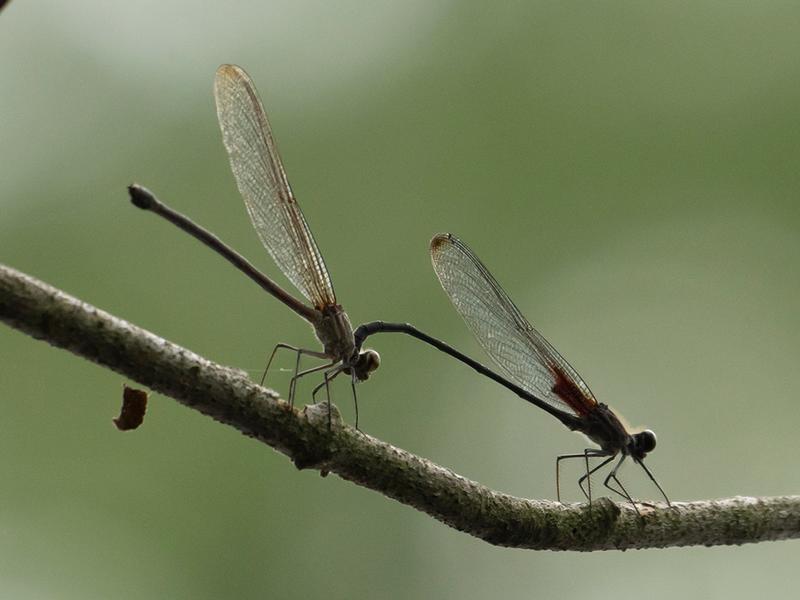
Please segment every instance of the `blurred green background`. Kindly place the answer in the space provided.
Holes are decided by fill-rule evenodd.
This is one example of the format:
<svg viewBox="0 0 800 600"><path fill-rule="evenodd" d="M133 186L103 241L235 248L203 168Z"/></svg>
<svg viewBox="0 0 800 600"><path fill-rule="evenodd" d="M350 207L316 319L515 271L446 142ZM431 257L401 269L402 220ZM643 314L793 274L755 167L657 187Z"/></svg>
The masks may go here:
<svg viewBox="0 0 800 600"><path fill-rule="evenodd" d="M257 2L199 4L185 1L120 3L16 1L0 13L0 260L217 361L258 373L269 350L278 341L314 346L310 327L198 243L128 204L125 186L135 179L227 240L269 273L278 275L249 224L220 140L211 91L214 70L223 61L241 64L259 85L293 186L328 262L340 298L355 324L375 319L404 320L486 359L439 287L428 261L427 242L437 231L452 231L470 244L529 317L582 374L599 398L659 434L659 446L648 462L673 500L799 493L797 458L800 260L800 4L788 2L457 3ZM0 598L621 598L736 598L782 594L797 577L797 541L748 546L573 554L500 549L456 532L418 512L333 477L297 471L286 458L161 396L152 396L145 427L124 435L112 427L124 378L0 326ZM374 337L384 367L360 391L361 422L366 431L506 493L552 499L555 454L583 449L585 442L548 416L408 337ZM623 478L637 497L656 497L641 471L628 467ZM334 390L346 418L353 420L346 381ZM577 502L576 466L564 491ZM289 376L282 371L270 383L285 391Z"/></svg>

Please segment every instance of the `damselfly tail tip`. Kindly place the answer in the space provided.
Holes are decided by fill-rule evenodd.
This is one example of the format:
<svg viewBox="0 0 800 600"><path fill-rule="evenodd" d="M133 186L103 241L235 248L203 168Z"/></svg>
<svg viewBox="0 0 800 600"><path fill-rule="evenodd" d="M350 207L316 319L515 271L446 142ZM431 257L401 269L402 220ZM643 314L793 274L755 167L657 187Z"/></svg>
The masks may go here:
<svg viewBox="0 0 800 600"><path fill-rule="evenodd" d="M128 186L129 195L132 203L137 207L144 210L152 209L157 201L152 193L146 188L138 184L134 183Z"/></svg>

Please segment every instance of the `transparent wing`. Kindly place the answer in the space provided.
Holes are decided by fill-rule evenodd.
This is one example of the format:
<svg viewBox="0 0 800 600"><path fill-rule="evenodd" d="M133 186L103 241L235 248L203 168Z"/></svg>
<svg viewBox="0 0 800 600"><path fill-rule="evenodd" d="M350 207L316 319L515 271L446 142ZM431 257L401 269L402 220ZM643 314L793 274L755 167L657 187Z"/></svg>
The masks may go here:
<svg viewBox="0 0 800 600"><path fill-rule="evenodd" d="M244 70L234 65L222 65L216 72L214 89L218 117L224 144L229 156L232 170L252 223L261 241L283 273L316 308L336 304L335 294L326 266L302 212L292 192L273 138L271 129L254 84Z"/></svg>
<svg viewBox="0 0 800 600"><path fill-rule="evenodd" d="M591 391L574 369L525 318L483 264L465 244L450 234L438 234L431 242L431 254L433 266L442 286L456 309L487 353L506 375L521 387L555 408L577 415L585 414L597 403Z"/></svg>

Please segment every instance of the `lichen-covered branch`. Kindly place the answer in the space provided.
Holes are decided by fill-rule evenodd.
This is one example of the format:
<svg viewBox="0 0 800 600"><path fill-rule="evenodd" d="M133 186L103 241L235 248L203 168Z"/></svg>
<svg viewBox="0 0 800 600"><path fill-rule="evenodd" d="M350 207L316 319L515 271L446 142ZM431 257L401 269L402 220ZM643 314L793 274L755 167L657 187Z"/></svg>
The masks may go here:
<svg viewBox="0 0 800 600"><path fill-rule="evenodd" d="M290 457L298 467L330 472L424 512L457 529L497 545L520 548L582 551L698 545L738 544L800 537L800 497L742 498L674 504L672 509L659 505L639 505L641 517L629 506L602 499L591 505L562 505L552 501L523 499L495 492L429 461L356 431L336 419L328 429L327 409L313 405L301 411L291 409L276 393L252 383L242 371L221 366L13 269L0 265L0 320L17 329L111 369L265 443ZM14 375L10 365L1 365L6 377Z"/></svg>

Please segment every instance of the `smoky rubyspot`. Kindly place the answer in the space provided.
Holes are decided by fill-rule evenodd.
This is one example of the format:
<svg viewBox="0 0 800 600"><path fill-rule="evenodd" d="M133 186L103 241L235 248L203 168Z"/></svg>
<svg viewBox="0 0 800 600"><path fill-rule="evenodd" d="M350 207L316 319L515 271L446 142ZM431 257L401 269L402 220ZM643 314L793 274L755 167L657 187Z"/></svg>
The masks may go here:
<svg viewBox="0 0 800 600"><path fill-rule="evenodd" d="M403 333L416 338L465 363L475 370L562 419L569 417L541 402L526 390L444 343L420 331L410 324L376 321L364 324L353 330L347 314L337 300L326 266L304 216L293 194L277 151L268 121L252 81L241 68L225 64L218 69L215 81L215 93L219 121L235 178L252 222L261 241L285 275L312 304L308 305L292 296L216 236L161 202L147 189L138 185L129 186L131 201L138 207L158 214L205 244L311 324L323 348L321 352L278 343L270 356L267 369L278 349L289 349L296 353L295 367L289 390L289 403L294 403L297 379L308 374L324 370L323 382L312 390L312 399L323 386L328 391L328 382L343 372L350 375L358 428L358 408L355 383L366 379L380 364L379 355L373 350L362 350L365 339L376 333ZM299 371L301 354L326 359L326 364Z"/></svg>
<svg viewBox="0 0 800 600"><path fill-rule="evenodd" d="M559 463L564 459L583 458L587 471L577 482L591 504L591 475L621 454L620 459L604 480L604 487L628 500L638 513L637 505L617 477L617 472L627 457L639 464L671 507L670 500L642 460L656 447L656 435L651 431L629 432L620 419L607 405L599 402L577 372L525 318L487 268L463 242L451 234L438 234L431 240L430 251L434 270L451 302L486 352L505 374L526 392L520 396L554 416L571 430L583 433L601 448L590 448L581 453L558 456L556 462L557 496L560 502ZM600 464L589 469L589 458L605 458ZM582 485L586 480L588 491ZM609 484L612 480L618 488Z"/></svg>
<svg viewBox="0 0 800 600"><path fill-rule="evenodd" d="M258 237L286 276L313 306L309 306L292 296L219 238L159 201L148 189L135 184L128 187L132 202L139 208L152 211L204 243L311 324L324 350L316 351L278 343L270 356L267 370L278 349L289 349L297 354L288 400L292 405L299 377L324 370L324 381L313 389L312 397L325 386L330 407L329 381L344 372L350 375L358 425L358 410L355 383L366 379L381 363L375 350L361 350L367 337L376 333L404 333L425 342L459 360L561 420L570 429L582 431L601 446L601 450L586 450L583 454L562 456L557 459L584 457L588 472L579 482L583 491L582 482L621 452L639 462L662 493L661 488L641 460L655 445L655 436L649 431L630 435L611 410L596 401L578 375L527 322L476 257L451 235L437 236L432 242L432 255L440 280L455 304L494 359L512 378L512 382L462 353L406 323L369 322L353 330L348 317L336 297L325 263L289 184L267 119L253 82L240 67L225 64L218 69L215 80L215 95L219 122L235 179ZM615 476L622 460L605 481L607 487L634 503ZM300 372L299 367L302 354L331 361ZM506 335L513 343L506 357L491 342ZM595 456L608 457L602 464L589 471L588 459ZM611 478L622 488L621 492L607 485ZM448 288L447 281L462 283ZM591 484L586 495L591 502Z"/></svg>

